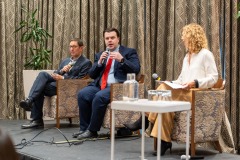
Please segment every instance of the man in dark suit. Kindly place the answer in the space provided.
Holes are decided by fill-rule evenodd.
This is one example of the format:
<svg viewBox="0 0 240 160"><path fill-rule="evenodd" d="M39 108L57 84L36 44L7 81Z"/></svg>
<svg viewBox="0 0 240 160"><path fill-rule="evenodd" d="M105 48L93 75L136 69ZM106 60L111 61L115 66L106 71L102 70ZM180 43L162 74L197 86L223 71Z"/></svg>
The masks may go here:
<svg viewBox="0 0 240 160"><path fill-rule="evenodd" d="M114 28L107 28L103 33L104 38L106 46L106 51L100 52L95 55L95 61L92 67L89 72L90 77L95 80L90 85L86 87L79 91L78 96L78 102L80 117L80 131L73 134L73 137L78 139L91 138L97 137L98 135L97 131L99 131L103 122L104 117L107 105L110 103L110 83L123 83L126 79L128 73L133 73L138 74L140 71L140 64L139 60L138 55L135 49L129 48L119 45L120 37L119 31Z"/></svg>
<svg viewBox="0 0 240 160"><path fill-rule="evenodd" d="M67 58L62 61L58 69L52 74L51 75L46 72L40 72L33 84L30 91L29 95L27 99L20 102L20 106L26 110L27 111L31 111L31 116L32 120L27 124L25 124L21 125L22 129L41 127L45 126L44 125L42 117L43 117L43 108L44 96L51 96L49 97L56 95L56 81L62 79L73 79L82 78L88 74L88 72L92 65L91 61L85 57L82 53L84 48L82 40L78 38L75 38L70 41L70 44L69 49L71 58Z"/></svg>

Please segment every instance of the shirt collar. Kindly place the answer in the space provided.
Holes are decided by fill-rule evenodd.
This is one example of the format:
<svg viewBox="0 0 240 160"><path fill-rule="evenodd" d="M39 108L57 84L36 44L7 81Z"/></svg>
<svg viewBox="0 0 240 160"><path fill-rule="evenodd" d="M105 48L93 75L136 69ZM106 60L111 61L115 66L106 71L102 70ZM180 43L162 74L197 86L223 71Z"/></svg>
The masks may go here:
<svg viewBox="0 0 240 160"><path fill-rule="evenodd" d="M118 45L115 50L112 51L114 52L118 52L120 47L120 45Z"/></svg>
<svg viewBox="0 0 240 160"><path fill-rule="evenodd" d="M81 56L80 54L80 56L74 59L72 58L74 57L70 57L70 61L77 61Z"/></svg>

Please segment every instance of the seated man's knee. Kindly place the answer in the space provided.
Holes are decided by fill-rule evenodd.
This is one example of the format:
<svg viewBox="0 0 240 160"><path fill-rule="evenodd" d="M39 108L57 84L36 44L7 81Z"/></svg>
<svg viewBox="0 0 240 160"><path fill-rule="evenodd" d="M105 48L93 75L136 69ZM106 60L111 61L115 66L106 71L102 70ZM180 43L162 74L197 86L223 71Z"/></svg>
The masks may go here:
<svg viewBox="0 0 240 160"><path fill-rule="evenodd" d="M52 76L48 73L44 71L41 71L38 75L36 79L49 78Z"/></svg>
<svg viewBox="0 0 240 160"><path fill-rule="evenodd" d="M84 90L80 90L78 93L77 98L78 96L78 101L84 99L86 99L85 95L83 91Z"/></svg>
<svg viewBox="0 0 240 160"><path fill-rule="evenodd" d="M103 96L102 94L98 92L95 96L93 100L93 103L97 103L98 105L98 103L102 104L106 104L106 106L109 102L110 104L110 97Z"/></svg>
<svg viewBox="0 0 240 160"><path fill-rule="evenodd" d="M49 73L45 72L46 71L42 71L37 75L40 76L49 76Z"/></svg>
<svg viewBox="0 0 240 160"><path fill-rule="evenodd" d="M82 89L78 92L77 98L78 96L78 102L87 101L88 102L92 101L92 93L89 92L89 88L87 87Z"/></svg>

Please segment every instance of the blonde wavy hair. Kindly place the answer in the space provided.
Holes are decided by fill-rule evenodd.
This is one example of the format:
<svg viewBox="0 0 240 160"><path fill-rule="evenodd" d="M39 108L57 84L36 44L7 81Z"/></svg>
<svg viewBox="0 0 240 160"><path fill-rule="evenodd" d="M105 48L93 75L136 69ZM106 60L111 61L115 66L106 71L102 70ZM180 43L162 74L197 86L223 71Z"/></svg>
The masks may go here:
<svg viewBox="0 0 240 160"><path fill-rule="evenodd" d="M205 32L201 26L195 23L191 23L191 24L184 26L182 30L182 36L183 38L188 40L188 51L190 51L194 53L198 53L202 48L208 49L208 40L207 40Z"/></svg>

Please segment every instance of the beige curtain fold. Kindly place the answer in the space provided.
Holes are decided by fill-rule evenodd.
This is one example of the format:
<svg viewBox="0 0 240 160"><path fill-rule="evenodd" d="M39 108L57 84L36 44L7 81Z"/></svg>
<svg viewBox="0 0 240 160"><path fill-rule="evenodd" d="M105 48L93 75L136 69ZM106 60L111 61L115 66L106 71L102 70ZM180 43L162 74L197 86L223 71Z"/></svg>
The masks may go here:
<svg viewBox="0 0 240 160"><path fill-rule="evenodd" d="M0 69L0 90L5 92L1 92L0 100L2 104L0 108L0 119L5 119L10 117L7 117L8 113L8 108L7 98L8 94L6 90L7 88L7 80L6 75L7 71L6 66L7 65L6 60L6 45L5 47L6 40L5 33L6 29L4 23L5 25L5 4L4 2L0 2L0 38L1 36L0 43L0 64L1 62Z"/></svg>
<svg viewBox="0 0 240 160"><path fill-rule="evenodd" d="M219 74L225 67L226 89L226 111L231 123L234 136L234 141L239 150L240 146L239 125L239 43L236 37L239 37L238 24L236 20L237 4L238 0L233 0L229 1L225 0L79 0L56 0L52 1L46 0L0 0L0 32L1 36L0 43L0 58L1 63L0 70L0 86L3 92L0 93L1 106L0 109L0 119L24 118L24 112L21 108L18 114L19 105L19 101L24 98L22 72L27 56L29 56L28 45L19 43L21 33L13 34L19 23L26 16L21 10L22 5L30 10L38 9L37 15L42 27L48 30L54 37L47 42L47 47L53 51L51 58L52 64L46 69L54 69L58 68L59 62L68 55L68 48L70 39L74 37L78 37L82 38L85 45L84 54L93 62L95 53L105 49L104 41L102 33L105 28L110 27L115 27L121 31L121 44L130 47L137 49L141 63L141 73L145 75L145 81L148 89L154 88L154 81L151 77L153 73L157 73L163 80L171 80L176 79L180 72L185 51L181 38L181 28L185 25L193 22L198 23L204 27L209 41L209 48L214 54ZM226 60L224 66L221 65L220 52L220 48L224 51L225 59ZM219 39L219 34L224 34L223 39ZM220 40L225 41L220 47ZM223 28L223 33L219 32Z"/></svg>
<svg viewBox="0 0 240 160"><path fill-rule="evenodd" d="M222 19L223 39L223 51L225 58L225 75L226 83L225 88L226 92L225 103L226 103L225 108L228 117L230 121L231 127L233 133L233 137L235 144L236 148L238 151L239 154L240 152L240 125L239 127L240 119L240 105L239 107L240 96L239 92L240 90L239 85L240 75L239 68L240 70L239 59L239 52L240 54L239 47L239 18L238 20L236 19L237 11L237 5L240 1L238 0L234 0L230 1L222 1L222 15L223 15Z"/></svg>

